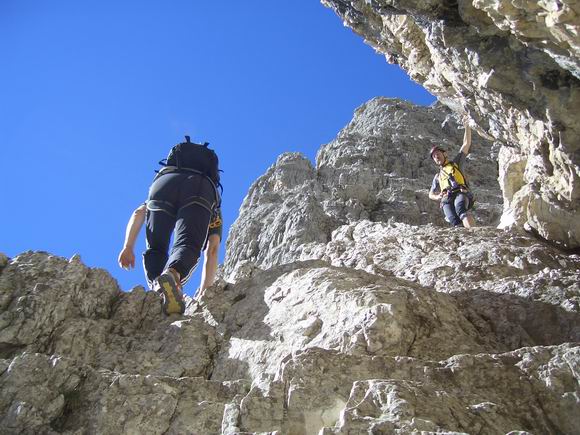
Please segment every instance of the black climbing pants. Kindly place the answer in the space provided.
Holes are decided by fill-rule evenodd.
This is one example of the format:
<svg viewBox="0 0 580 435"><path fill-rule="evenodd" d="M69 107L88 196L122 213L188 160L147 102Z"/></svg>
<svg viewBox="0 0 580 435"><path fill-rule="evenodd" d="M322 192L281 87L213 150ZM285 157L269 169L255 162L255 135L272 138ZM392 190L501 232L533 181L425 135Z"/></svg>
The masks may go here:
<svg viewBox="0 0 580 435"><path fill-rule="evenodd" d="M149 287L153 289L153 281L167 268L173 268L180 274L182 285L188 280L196 266L207 235L212 210L216 206L217 194L213 185L206 177L197 174L176 172L161 175L156 178L150 188L147 203L146 228L146 244L147 248L143 256L144 268ZM174 232L173 244L169 253L170 239Z"/></svg>

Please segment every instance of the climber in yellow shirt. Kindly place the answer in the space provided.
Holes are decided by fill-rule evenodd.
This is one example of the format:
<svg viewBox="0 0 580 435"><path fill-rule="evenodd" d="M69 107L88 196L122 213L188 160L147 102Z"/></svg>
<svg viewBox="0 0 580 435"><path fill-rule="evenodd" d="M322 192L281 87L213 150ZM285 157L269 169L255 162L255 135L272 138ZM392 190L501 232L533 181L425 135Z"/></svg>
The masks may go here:
<svg viewBox="0 0 580 435"><path fill-rule="evenodd" d="M472 228L475 224L473 217L469 212L474 202L474 198L462 169L462 165L465 158L469 153L471 145L471 130L467 115L464 119L464 126L465 130L463 144L459 152L452 160L448 160L447 154L446 150L438 146L433 146L430 151L430 155L433 160L439 167L439 171L434 177L429 194L429 198L433 200L440 201L441 207L445 216L445 220L454 226L462 225L467 228Z"/></svg>

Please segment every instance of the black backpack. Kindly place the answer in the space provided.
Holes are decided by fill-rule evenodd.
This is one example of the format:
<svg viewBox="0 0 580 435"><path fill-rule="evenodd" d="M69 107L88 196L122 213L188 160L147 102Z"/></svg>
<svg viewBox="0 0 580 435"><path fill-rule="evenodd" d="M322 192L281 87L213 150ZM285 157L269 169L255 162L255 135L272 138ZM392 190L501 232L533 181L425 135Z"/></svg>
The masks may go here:
<svg viewBox="0 0 580 435"><path fill-rule="evenodd" d="M200 173L210 178L216 186L220 186L219 165L217 154L212 149L208 148L209 142L202 144L192 143L189 136L185 136L186 142L175 145L170 151L167 158L159 163L162 165L175 167L179 170L190 171Z"/></svg>

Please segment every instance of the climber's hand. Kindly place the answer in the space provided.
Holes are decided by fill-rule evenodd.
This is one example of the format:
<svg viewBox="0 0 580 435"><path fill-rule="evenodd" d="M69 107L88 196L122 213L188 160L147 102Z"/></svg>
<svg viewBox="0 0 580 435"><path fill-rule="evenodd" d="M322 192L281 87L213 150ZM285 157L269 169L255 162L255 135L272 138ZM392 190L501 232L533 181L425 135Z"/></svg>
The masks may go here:
<svg viewBox="0 0 580 435"><path fill-rule="evenodd" d="M126 270L129 270L135 267L135 256L133 251L134 250L129 247L124 247L120 254L119 253L118 262L120 267Z"/></svg>

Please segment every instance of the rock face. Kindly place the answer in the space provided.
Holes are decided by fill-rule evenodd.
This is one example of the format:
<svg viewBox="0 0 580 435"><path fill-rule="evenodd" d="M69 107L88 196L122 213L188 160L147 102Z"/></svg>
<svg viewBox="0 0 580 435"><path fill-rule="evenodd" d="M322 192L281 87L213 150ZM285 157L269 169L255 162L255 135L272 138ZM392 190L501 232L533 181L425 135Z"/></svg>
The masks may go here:
<svg viewBox="0 0 580 435"><path fill-rule="evenodd" d="M315 166L299 154L285 153L250 189L228 239L227 259L217 283L189 301L185 316L162 317L158 296L139 287L125 294L105 271L85 267L77 256L67 260L44 253L26 253L12 259L0 256L0 433L90 434L95 433L159 434L236 434L247 433L308 434L505 433L576 433L580 423L580 256L565 254L525 233L494 228L501 214L501 199L492 144L474 137L473 153L465 167L479 201L475 214L481 226L472 230L449 228L442 220L437 206L426 195L435 169L426 152L434 143L458 149L462 134L449 110L441 106L417 107L400 101L377 98L362 106L336 139L320 149Z"/></svg>
<svg viewBox="0 0 580 435"><path fill-rule="evenodd" d="M88 268L75 256L69 261L43 253L25 253L8 262L0 275L1 314L0 325L1 376L0 381L0 432L8 434L69 433L219 433L226 404L234 403L250 389L245 381L215 382L207 380L211 371L212 359L221 339L199 314L178 319L167 319L161 314L158 296L137 286L131 293L123 293L107 272Z"/></svg>
<svg viewBox="0 0 580 435"><path fill-rule="evenodd" d="M329 242L333 230L342 225L362 220L402 222L417 225L432 222L439 226L447 226L437 203L428 199L428 191L437 169L428 154L433 145L443 146L451 156L458 152L463 140L463 133L450 111L443 106L421 107L397 99L375 98L357 109L353 119L332 142L323 146L318 152L316 168L306 159L298 154L286 153L279 157L275 165L252 186L240 210L240 216L230 231L225 269L227 277L233 268L249 261L264 267L287 263L301 258L310 245ZM497 179L498 174L491 143L476 136L473 140L472 151L465 166L465 171L476 195L478 223L486 225L498 225L502 201Z"/></svg>
<svg viewBox="0 0 580 435"><path fill-rule="evenodd" d="M501 148L499 153L500 181L504 199L502 227L530 225L543 237L571 248L580 247L580 130L577 113L580 106L580 5L574 0L512 2L493 0L461 0L454 2L439 0L322 0L323 4L333 9L342 20L389 61L399 65L440 100L458 113L469 111L481 134L493 139Z"/></svg>

